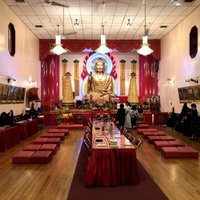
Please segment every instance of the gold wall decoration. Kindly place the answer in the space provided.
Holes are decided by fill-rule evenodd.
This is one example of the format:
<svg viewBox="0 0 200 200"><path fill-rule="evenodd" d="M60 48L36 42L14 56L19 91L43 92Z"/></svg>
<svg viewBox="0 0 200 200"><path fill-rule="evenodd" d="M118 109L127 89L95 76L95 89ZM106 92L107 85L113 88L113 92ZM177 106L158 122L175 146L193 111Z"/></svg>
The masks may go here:
<svg viewBox="0 0 200 200"><path fill-rule="evenodd" d="M75 60L73 61L74 63L74 80L75 92L75 96L79 96L79 60Z"/></svg>
<svg viewBox="0 0 200 200"><path fill-rule="evenodd" d="M63 65L63 69L62 84L62 92L63 98L62 100L64 104L72 104L73 102L73 94L71 82L71 75L68 71L67 73L67 64L68 60L64 59L62 61Z"/></svg>
<svg viewBox="0 0 200 200"><path fill-rule="evenodd" d="M125 65L126 61L124 60L120 60L120 96L124 96L125 94Z"/></svg>
<svg viewBox="0 0 200 200"><path fill-rule="evenodd" d="M139 101L138 98L137 86L136 81L136 65L137 61L133 60L131 61L132 67L131 65L132 71L133 72L129 75L131 76L129 87L128 96L128 101L132 104L138 104Z"/></svg>

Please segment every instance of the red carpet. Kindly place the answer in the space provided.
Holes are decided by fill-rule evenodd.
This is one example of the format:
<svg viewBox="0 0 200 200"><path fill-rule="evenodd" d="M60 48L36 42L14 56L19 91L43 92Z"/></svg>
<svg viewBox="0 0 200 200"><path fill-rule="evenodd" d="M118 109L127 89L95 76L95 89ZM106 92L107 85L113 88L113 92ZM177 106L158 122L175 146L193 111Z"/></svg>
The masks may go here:
<svg viewBox="0 0 200 200"><path fill-rule="evenodd" d="M87 159L87 151L84 145L82 145L82 149L81 149L74 176L72 182L68 198L68 200L166 200L168 199L165 195L156 184L139 162L138 163L138 168L140 176L140 183L136 185L125 185L113 187L99 187L87 188L84 183L84 175Z"/></svg>

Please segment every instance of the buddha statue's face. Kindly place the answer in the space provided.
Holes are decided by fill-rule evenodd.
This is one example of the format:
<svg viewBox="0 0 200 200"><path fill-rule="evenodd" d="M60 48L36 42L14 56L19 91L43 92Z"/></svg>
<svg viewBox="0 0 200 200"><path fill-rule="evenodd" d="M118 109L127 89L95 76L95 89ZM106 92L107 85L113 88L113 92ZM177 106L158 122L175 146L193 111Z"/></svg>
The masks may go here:
<svg viewBox="0 0 200 200"><path fill-rule="evenodd" d="M95 67L96 65L96 71L99 72L104 72L104 63L102 62L96 62Z"/></svg>

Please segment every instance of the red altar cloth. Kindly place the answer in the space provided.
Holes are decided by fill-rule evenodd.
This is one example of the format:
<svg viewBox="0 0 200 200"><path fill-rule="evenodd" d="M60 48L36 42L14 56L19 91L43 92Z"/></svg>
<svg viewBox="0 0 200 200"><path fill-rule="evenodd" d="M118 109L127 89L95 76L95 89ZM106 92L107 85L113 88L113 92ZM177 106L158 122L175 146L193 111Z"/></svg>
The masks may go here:
<svg viewBox="0 0 200 200"><path fill-rule="evenodd" d="M139 183L139 178L137 168L137 163L136 154L135 150L131 149L93 149L89 158L86 170L86 176L85 178L87 187L88 186L113 186L125 184L135 184Z"/></svg>

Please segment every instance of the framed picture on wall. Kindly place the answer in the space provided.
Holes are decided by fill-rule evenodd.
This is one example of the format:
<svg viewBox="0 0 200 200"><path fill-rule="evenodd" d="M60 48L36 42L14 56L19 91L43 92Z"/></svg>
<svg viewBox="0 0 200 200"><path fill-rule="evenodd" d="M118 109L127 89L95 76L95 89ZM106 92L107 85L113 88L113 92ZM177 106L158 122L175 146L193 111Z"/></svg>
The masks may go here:
<svg viewBox="0 0 200 200"><path fill-rule="evenodd" d="M24 103L25 95L25 88L14 86L2 84L0 84L0 104L11 104L20 103Z"/></svg>
<svg viewBox="0 0 200 200"><path fill-rule="evenodd" d="M200 85L194 85L196 86L192 86L186 87L178 88L179 99L180 103L187 103L196 102L200 102Z"/></svg>

